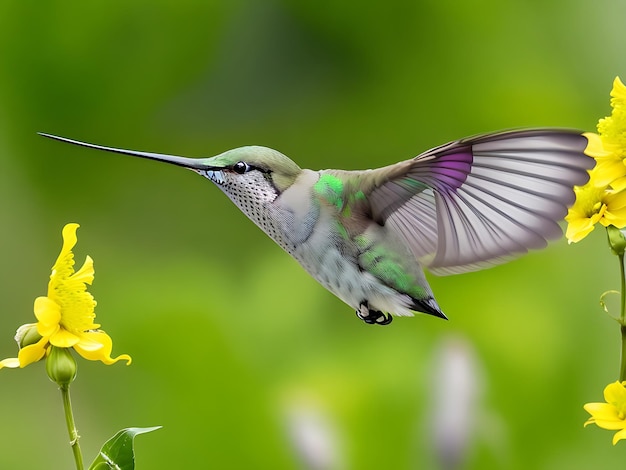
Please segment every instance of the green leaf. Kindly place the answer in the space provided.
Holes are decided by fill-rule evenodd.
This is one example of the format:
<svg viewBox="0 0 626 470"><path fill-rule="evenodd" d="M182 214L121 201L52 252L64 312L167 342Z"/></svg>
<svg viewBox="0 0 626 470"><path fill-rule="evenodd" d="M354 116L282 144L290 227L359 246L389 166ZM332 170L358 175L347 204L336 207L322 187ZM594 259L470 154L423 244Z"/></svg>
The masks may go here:
<svg viewBox="0 0 626 470"><path fill-rule="evenodd" d="M134 454L133 443L135 435L151 432L161 428L160 425L155 427L141 428L129 428L121 430L105 443L102 447L98 455L89 468L89 470L134 470Z"/></svg>

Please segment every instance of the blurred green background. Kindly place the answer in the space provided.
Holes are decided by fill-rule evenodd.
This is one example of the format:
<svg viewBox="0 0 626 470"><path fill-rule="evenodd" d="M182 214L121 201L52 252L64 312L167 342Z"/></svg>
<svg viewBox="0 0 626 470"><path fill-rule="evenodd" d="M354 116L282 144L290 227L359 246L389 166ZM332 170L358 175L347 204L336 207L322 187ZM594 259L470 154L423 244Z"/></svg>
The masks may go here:
<svg viewBox="0 0 626 470"><path fill-rule="evenodd" d="M45 294L49 271L61 247L61 228L68 222L80 222L76 259L95 258L97 318L114 340L114 354L129 353L135 362L129 367L81 361L72 393L85 459L90 462L102 443L122 427L164 425L163 430L136 438L138 468L296 469L300 468L391 469L543 469L604 468L625 461L626 444L611 445L612 433L593 427L583 429L585 402L601 401L604 386L618 377L619 328L598 307L601 292L619 287L617 260L609 252L601 229L575 247L561 241L510 264L483 272L430 280L449 322L420 315L381 329L360 323L351 310L316 283L206 180L175 167L65 145L36 136L42 131L111 146L191 156L210 156L240 145L259 144L279 149L304 167L357 169L390 164L447 141L480 132L523 126L560 126L594 130L597 119L609 113L609 93L614 76L626 76L626 4L609 1L424 1L348 2L326 1L19 1L0 2L0 247L3 263L0 357L15 356L14 328L33 320L33 298ZM39 363L22 370L0 371L0 469L67 469L73 466L58 392ZM460 467L445 466L435 449L453 449L457 438ZM447 412L460 418L450 429L440 429Z"/></svg>

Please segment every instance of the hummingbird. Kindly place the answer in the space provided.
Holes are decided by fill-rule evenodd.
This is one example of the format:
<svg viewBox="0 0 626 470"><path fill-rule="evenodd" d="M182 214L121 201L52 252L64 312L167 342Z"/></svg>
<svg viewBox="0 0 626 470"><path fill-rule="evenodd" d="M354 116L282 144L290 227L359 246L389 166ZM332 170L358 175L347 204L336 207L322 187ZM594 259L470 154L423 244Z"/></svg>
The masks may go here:
<svg viewBox="0 0 626 470"><path fill-rule="evenodd" d="M291 256L320 284L356 311L357 316L367 324L388 325L394 317L424 313L446 319L425 277L424 268L436 275L458 274L490 267L508 261L533 249L540 249L563 234L559 224L576 198L572 187L586 183L595 161L586 155L587 138L577 130L538 128L497 132L460 139L426 151L413 158L379 168L354 171L331 169L315 171L301 168L281 152L262 146L246 146L233 149L209 158L192 158L102 146L44 133L39 135L80 146L159 161L187 168L210 180L250 219Z"/></svg>

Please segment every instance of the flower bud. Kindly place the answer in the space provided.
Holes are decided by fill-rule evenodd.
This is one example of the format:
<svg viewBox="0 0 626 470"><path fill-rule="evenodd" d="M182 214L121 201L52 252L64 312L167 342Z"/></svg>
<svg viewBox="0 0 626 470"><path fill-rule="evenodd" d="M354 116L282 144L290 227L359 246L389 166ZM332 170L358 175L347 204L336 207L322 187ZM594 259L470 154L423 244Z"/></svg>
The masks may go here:
<svg viewBox="0 0 626 470"><path fill-rule="evenodd" d="M626 239L624 231L626 229L619 229L613 225L607 226L607 233L610 247L613 253L619 256L624 255L626 248Z"/></svg>
<svg viewBox="0 0 626 470"><path fill-rule="evenodd" d="M24 324L19 327L16 333L14 338L18 345L20 349L30 345L38 342L42 337L38 332L36 324Z"/></svg>
<svg viewBox="0 0 626 470"><path fill-rule="evenodd" d="M46 359L46 370L50 379L61 387L69 385L76 378L77 366L70 349L57 347L51 345L49 353Z"/></svg>

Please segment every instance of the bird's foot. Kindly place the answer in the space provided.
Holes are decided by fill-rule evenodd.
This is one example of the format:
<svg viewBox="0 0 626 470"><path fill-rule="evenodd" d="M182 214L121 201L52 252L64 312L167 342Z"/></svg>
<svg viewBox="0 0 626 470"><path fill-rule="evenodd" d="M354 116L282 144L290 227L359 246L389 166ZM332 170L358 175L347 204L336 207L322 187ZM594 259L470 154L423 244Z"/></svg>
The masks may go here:
<svg viewBox="0 0 626 470"><path fill-rule="evenodd" d="M360 304L359 308L356 312L357 317L363 321L368 324L387 325L391 323L393 318L390 314L386 315L379 311L375 310L371 310L367 302L364 302Z"/></svg>

